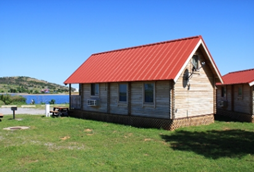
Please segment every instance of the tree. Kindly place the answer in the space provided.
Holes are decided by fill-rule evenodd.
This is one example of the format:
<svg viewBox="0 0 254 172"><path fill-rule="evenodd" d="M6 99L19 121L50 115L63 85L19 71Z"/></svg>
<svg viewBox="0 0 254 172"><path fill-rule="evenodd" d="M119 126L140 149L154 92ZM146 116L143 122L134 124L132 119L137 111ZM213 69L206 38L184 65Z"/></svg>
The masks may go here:
<svg viewBox="0 0 254 172"><path fill-rule="evenodd" d="M52 100L48 103L51 104L55 104L55 100L54 99L50 99Z"/></svg>

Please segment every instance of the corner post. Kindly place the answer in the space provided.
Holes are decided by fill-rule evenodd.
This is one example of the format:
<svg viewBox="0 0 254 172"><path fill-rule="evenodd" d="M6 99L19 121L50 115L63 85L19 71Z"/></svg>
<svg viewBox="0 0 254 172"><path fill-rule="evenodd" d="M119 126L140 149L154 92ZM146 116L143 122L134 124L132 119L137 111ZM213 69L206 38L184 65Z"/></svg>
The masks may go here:
<svg viewBox="0 0 254 172"><path fill-rule="evenodd" d="M107 88L107 113L110 114L110 83L108 83L106 84Z"/></svg>
<svg viewBox="0 0 254 172"><path fill-rule="evenodd" d="M79 84L79 93L81 105L80 106L81 110L85 109L82 107L84 107L83 103L84 105L83 94L83 84Z"/></svg>
<svg viewBox="0 0 254 172"><path fill-rule="evenodd" d="M69 84L69 110L71 110L71 84Z"/></svg>
<svg viewBox="0 0 254 172"><path fill-rule="evenodd" d="M175 119L175 85L174 81L170 82L172 83L171 86L172 86L171 91L171 110L172 108L171 112L172 110L172 115L171 119Z"/></svg>
<svg viewBox="0 0 254 172"><path fill-rule="evenodd" d="M128 112L128 116L131 116L132 112L131 111L131 82L128 82L128 87L127 91L128 89L127 98L127 102Z"/></svg>
<svg viewBox="0 0 254 172"><path fill-rule="evenodd" d="M234 96L235 98L234 93L234 88L235 88L233 84L231 86L231 111L234 111L234 103L235 105L234 100Z"/></svg>

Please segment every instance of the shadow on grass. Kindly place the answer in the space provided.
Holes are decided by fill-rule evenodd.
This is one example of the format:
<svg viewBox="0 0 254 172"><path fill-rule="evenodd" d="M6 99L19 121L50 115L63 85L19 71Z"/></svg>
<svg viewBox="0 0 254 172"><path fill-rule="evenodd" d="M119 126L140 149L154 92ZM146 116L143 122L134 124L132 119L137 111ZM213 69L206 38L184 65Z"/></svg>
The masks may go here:
<svg viewBox="0 0 254 172"><path fill-rule="evenodd" d="M175 150L196 152L195 153L201 155L207 158L211 158L216 159L224 157L235 158L240 158L248 154L254 154L254 132L252 132L241 130L224 130L226 131L210 130L212 131L200 132L177 131L172 135L161 135L162 139L163 139L170 144L171 148Z"/></svg>

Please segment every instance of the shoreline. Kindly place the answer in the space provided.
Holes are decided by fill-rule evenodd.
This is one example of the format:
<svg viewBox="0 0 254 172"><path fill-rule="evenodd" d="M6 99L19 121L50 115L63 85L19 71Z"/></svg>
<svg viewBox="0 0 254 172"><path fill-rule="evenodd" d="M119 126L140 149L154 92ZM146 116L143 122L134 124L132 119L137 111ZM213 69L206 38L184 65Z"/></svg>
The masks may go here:
<svg viewBox="0 0 254 172"><path fill-rule="evenodd" d="M65 93L61 94L35 94L21 93L0 93L0 95L10 94L15 95L22 95L20 96L25 95L23 96L30 95L42 95L49 96L54 95L52 96L63 95L68 95L70 94L63 94ZM71 95L79 95L77 94L73 94L73 92Z"/></svg>
<svg viewBox="0 0 254 172"><path fill-rule="evenodd" d="M29 95L38 95L49 96L54 95L52 96L63 95L70 95L68 94L35 94L21 93L13 93L11 94L20 95L26 95L24 96Z"/></svg>

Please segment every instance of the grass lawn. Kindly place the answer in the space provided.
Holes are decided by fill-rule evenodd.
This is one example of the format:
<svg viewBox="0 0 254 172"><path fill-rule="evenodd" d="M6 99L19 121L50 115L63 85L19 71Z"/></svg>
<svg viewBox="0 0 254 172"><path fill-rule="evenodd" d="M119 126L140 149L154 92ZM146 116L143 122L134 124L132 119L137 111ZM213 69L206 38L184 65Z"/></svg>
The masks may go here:
<svg viewBox="0 0 254 172"><path fill-rule="evenodd" d="M174 131L169 131L157 129L147 129L89 120L78 119L69 117L55 118L47 118L41 115L16 115L16 119L23 119L20 121L11 119L12 115L6 115L0 123L0 171L19 171L115 171L177 171L231 171L247 171L245 172L254 171L254 124L229 121L223 119L219 119L213 124L207 126L189 127L178 129ZM3 130L3 128L13 126L29 126L31 129L10 131Z"/></svg>

